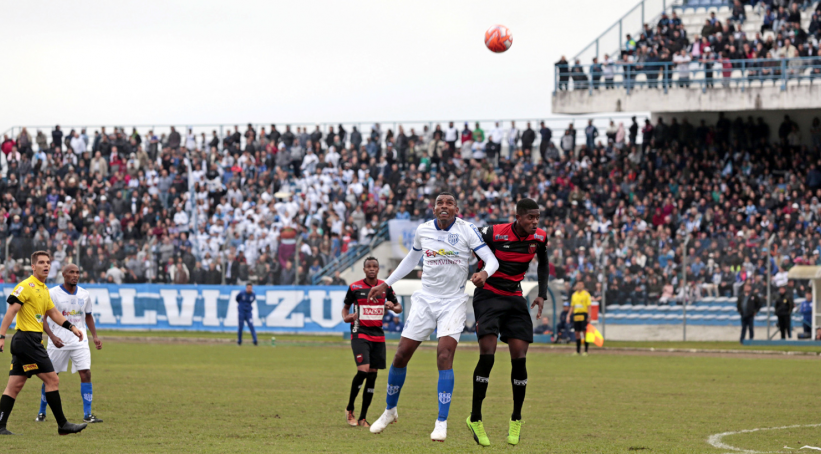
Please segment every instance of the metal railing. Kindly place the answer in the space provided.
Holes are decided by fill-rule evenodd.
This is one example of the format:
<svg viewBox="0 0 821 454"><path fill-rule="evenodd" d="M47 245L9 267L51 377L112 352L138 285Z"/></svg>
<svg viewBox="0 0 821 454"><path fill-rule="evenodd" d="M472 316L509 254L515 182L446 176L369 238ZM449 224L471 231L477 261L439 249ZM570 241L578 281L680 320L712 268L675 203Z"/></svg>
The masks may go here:
<svg viewBox="0 0 821 454"><path fill-rule="evenodd" d="M316 274L312 278L312 285L318 285L323 277L332 275L335 271L341 271L353 265L368 254L375 248L388 239L389 235L388 222L383 222L368 244L358 244L326 265Z"/></svg>
<svg viewBox="0 0 821 454"><path fill-rule="evenodd" d="M762 86L766 83L778 85L783 92L791 81L799 84L803 81L813 82L821 78L821 57L803 57L790 59L696 60L682 63L670 62L647 62L641 63L613 62L611 70L599 65L569 65L565 71L555 67L555 79L554 94L558 91L570 91L587 90L591 95L597 90L624 88L628 93L637 88L661 89L666 93L672 88L687 89L697 88L705 92L709 89L724 87L739 87L743 91L748 87L758 84Z"/></svg>
<svg viewBox="0 0 821 454"><path fill-rule="evenodd" d="M600 57L602 48L612 49L617 52L623 49L625 33L631 33L635 39L641 34L645 23L649 23L653 29L663 13L668 12L687 3L686 0L642 0L621 17L573 57L572 61L582 58L592 48L596 50L592 57Z"/></svg>
<svg viewBox="0 0 821 454"><path fill-rule="evenodd" d="M398 129L401 125L408 136L412 130L418 135L422 135L425 126L432 132L438 124L445 132L449 122L453 121L460 133L467 122L472 132L478 122L484 132L484 142L488 141L497 121L503 131L501 143L504 148L508 148L511 125L514 121L520 135L523 133L529 122L536 133L535 148L541 144L539 133L541 121L553 131L551 141L558 146L563 132L569 124L573 124L577 132L577 142L582 144L585 138L583 130L590 118L599 129L606 128L610 121L628 121L633 115L613 115L594 114L583 116L550 116L542 118L504 118L496 120L481 119L457 120L399 121L365 122L322 122L318 123L296 122L273 122L281 134L288 124L294 133L297 127L309 128L309 134L318 126L323 134L322 147L326 148L325 138L329 132L329 127L334 127L335 133L340 123L346 130L347 135L343 145L350 146L352 129L355 125L363 137L362 146L366 145L376 123L380 124L379 142L384 148L388 129L392 131L395 138L398 133ZM102 124L60 125L62 131L66 134L73 129L77 131L85 129L89 138L88 150L91 150L95 132L105 126L107 134L112 134L115 128L123 128L126 134L131 134L132 129L137 129L143 140L142 146L145 150L145 136L150 129L157 137L169 133L172 126L182 135L182 145L185 146L185 138L189 127L197 138L197 143L199 147L201 134L206 133L206 138L211 139L213 131L217 131L220 142L218 149L222 151L222 139L237 125L241 134L241 148L245 149L246 141L244 133L249 123L226 123L222 124L200 124L186 125L156 124L120 125ZM24 126L34 141L38 129L44 132L51 144L51 132L55 125L16 125L3 132L15 140ZM251 124L258 133L263 127L269 134L271 122L256 122ZM32 146L34 150L40 150L35 140ZM635 115L640 119L648 115L640 113Z"/></svg>

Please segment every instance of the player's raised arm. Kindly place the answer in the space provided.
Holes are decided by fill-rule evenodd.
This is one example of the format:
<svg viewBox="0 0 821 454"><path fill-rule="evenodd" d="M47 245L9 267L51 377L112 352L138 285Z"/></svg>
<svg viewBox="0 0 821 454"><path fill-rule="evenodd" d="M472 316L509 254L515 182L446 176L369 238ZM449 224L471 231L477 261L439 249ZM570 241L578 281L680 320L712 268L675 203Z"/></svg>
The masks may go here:
<svg viewBox="0 0 821 454"><path fill-rule="evenodd" d="M417 265L422 256L422 252L421 239L418 234L419 230L417 227L412 248L386 281L374 287L368 292L368 300L374 300L391 286L409 274Z"/></svg>

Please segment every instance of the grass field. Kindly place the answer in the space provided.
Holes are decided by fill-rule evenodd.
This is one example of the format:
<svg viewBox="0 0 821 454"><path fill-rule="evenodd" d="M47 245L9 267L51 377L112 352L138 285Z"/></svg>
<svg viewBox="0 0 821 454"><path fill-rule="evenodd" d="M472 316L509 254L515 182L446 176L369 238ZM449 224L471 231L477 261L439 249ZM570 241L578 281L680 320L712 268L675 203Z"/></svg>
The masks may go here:
<svg viewBox="0 0 821 454"><path fill-rule="evenodd" d="M464 452L478 450L463 423L470 410L471 374L479 352L471 348L459 348L454 366L456 379L447 443L433 443L428 439L437 412L435 350L423 347L410 364L399 404L400 421L378 436L345 424L343 413L354 368L351 352L341 339L324 337L298 338L277 335L282 344L238 347L230 343L207 344L122 341L108 335L102 352L93 351L94 412L106 421L74 437L58 437L51 413L46 424L35 423L39 396L39 382L35 377L19 396L8 428L24 436L5 439L4 452L31 452L33 448L54 452L144 453L313 452ZM555 453L659 452L664 453L723 453L706 442L710 435L749 429L821 423L816 409L818 358L764 355L666 356L626 352L619 354L595 352L588 358L569 357L565 351L533 350L528 359L529 383L521 444L516 448L503 444L511 407L508 352L498 351L483 416L493 445L486 450ZM778 451L784 447L821 446L818 427L724 435L722 443L749 450ZM75 422L82 418L78 375L62 374L61 392L68 417ZM380 375L368 420L374 421L384 408L386 372ZM128 336L174 337L180 333L124 333ZM199 336L230 339L229 334ZM388 345L388 356L392 356L396 345Z"/></svg>

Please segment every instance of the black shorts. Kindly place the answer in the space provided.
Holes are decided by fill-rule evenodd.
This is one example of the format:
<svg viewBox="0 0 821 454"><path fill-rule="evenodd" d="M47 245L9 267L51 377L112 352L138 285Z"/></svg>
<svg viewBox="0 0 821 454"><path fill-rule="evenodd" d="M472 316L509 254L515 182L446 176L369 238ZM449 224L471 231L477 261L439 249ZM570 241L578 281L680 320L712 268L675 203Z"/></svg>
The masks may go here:
<svg viewBox="0 0 821 454"><path fill-rule="evenodd" d="M20 376L24 375L29 378L33 375L44 373L54 372L54 368L45 347L42 343L42 333L38 332L17 331L11 340L10 349L12 355L12 359L9 376Z"/></svg>
<svg viewBox="0 0 821 454"><path fill-rule="evenodd" d="M474 291L473 304L477 327L477 334L479 338L489 334L500 335L501 341L507 343L509 339L517 339L533 343L533 324L527 301L524 297L500 295L488 290L479 288Z"/></svg>
<svg viewBox="0 0 821 454"><path fill-rule="evenodd" d="M384 342L377 342L356 338L351 338L351 344L355 361L357 366L368 364L373 369L386 369L386 348Z"/></svg>
<svg viewBox="0 0 821 454"><path fill-rule="evenodd" d="M587 328L588 314L586 313L581 313L579 314L571 314L571 318L575 332L580 333L585 333ZM584 316L582 320L576 320L576 317Z"/></svg>

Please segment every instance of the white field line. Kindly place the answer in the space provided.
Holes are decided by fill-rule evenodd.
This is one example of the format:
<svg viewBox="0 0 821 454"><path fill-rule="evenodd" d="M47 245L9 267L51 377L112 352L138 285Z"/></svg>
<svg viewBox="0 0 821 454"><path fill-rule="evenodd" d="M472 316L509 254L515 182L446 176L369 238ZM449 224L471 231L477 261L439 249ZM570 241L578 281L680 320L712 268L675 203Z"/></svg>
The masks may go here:
<svg viewBox="0 0 821 454"><path fill-rule="evenodd" d="M715 434L708 437L707 442L715 448L733 451L733 454L739 452L747 454L758 454L777 453L783 451L766 451L746 450L729 445L722 442L723 438L730 435L767 431L789 429L807 427L821 427L821 424L813 424L809 425L796 425L766 428L760 428Z"/></svg>

